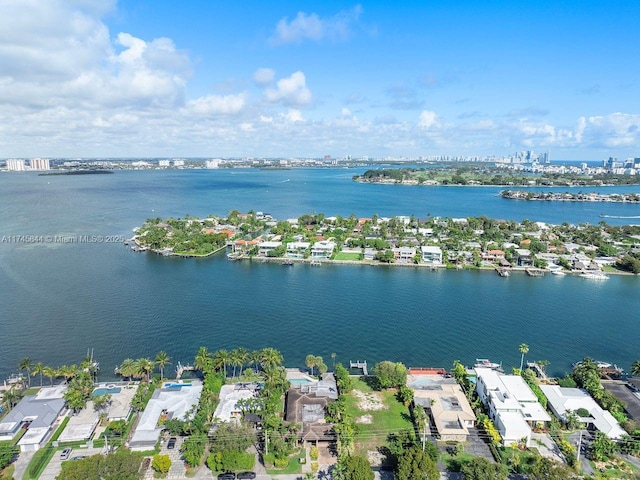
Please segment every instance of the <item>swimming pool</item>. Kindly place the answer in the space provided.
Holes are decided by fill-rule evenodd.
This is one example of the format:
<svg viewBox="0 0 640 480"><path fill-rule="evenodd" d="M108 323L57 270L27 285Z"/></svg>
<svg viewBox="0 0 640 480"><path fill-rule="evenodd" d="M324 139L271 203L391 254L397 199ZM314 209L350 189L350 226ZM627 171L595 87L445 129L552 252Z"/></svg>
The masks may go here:
<svg viewBox="0 0 640 480"><path fill-rule="evenodd" d="M163 388L176 389L180 389L183 387L189 387L192 385L189 383L181 383L167 382L163 384Z"/></svg>
<svg viewBox="0 0 640 480"><path fill-rule="evenodd" d="M312 382L311 380L304 378L295 378L289 380L292 386L299 386L307 384Z"/></svg>
<svg viewBox="0 0 640 480"><path fill-rule="evenodd" d="M106 394L114 394L119 393L121 392L121 388L117 387L111 387L107 388L105 387L102 387L95 389L93 393L93 397L94 397Z"/></svg>

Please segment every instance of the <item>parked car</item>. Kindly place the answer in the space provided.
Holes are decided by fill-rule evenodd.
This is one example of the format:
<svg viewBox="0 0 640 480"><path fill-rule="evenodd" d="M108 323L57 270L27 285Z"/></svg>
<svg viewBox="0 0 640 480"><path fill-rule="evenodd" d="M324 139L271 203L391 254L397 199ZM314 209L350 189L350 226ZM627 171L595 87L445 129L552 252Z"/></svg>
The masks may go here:
<svg viewBox="0 0 640 480"><path fill-rule="evenodd" d="M72 451L72 449L70 448L66 448L61 452L60 457L60 459L63 460L67 460L69 457Z"/></svg>
<svg viewBox="0 0 640 480"><path fill-rule="evenodd" d="M237 479L242 480L248 480L255 479L256 477L256 473L254 472L243 472L238 474L237 475Z"/></svg>
<svg viewBox="0 0 640 480"><path fill-rule="evenodd" d="M217 476L218 480L234 480L236 479L236 475L233 473L224 473Z"/></svg>
<svg viewBox="0 0 640 480"><path fill-rule="evenodd" d="M167 449L174 449L177 441L177 438L175 437L171 437L168 442L167 447Z"/></svg>
<svg viewBox="0 0 640 480"><path fill-rule="evenodd" d="M69 459L72 460L80 460L86 458L86 456L84 455L78 455L80 456L75 456Z"/></svg>
<svg viewBox="0 0 640 480"><path fill-rule="evenodd" d="M640 392L640 390L634 384L628 383L626 385L632 392L636 393Z"/></svg>

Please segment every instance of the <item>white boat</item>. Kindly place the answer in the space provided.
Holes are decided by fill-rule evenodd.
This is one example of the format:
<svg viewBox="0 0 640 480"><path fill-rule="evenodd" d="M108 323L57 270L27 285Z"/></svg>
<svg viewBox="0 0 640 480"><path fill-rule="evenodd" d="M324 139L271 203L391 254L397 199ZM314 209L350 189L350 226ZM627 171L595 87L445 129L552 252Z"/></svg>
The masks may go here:
<svg viewBox="0 0 640 480"><path fill-rule="evenodd" d="M502 366L502 365L491 361L487 359L481 359L477 358L475 365L474 363L474 368L487 368L499 371L503 371Z"/></svg>
<svg viewBox="0 0 640 480"><path fill-rule="evenodd" d="M561 276L566 276L566 273L561 270L554 270L550 272L554 275Z"/></svg>
<svg viewBox="0 0 640 480"><path fill-rule="evenodd" d="M609 276L602 272L586 272L579 275L579 276L583 278L597 280L605 280L609 279Z"/></svg>

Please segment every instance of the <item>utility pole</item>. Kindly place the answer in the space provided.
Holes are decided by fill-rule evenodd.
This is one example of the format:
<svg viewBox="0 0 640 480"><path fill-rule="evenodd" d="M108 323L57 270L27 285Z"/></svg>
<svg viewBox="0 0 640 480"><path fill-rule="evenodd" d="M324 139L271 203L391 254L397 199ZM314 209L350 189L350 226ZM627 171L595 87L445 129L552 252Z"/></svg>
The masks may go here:
<svg viewBox="0 0 640 480"><path fill-rule="evenodd" d="M427 426L426 421L427 420L423 421L423 426L424 426L422 438L422 449L423 453L425 451L426 443L426 434Z"/></svg>

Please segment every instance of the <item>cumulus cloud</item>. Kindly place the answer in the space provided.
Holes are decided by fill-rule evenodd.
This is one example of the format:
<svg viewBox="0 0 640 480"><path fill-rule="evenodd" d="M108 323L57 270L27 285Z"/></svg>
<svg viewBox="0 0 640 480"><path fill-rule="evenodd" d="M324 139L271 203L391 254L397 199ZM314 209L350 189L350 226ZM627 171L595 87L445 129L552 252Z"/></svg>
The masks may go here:
<svg viewBox="0 0 640 480"><path fill-rule="evenodd" d="M417 125L421 129L426 130L430 130L439 126L440 126L440 122L438 117L436 113L432 111L425 110L421 112Z"/></svg>
<svg viewBox="0 0 640 480"><path fill-rule="evenodd" d="M195 114L204 115L227 114L236 114L243 110L246 102L246 95L243 93L240 94L218 95L209 95L192 100L187 103L187 110Z"/></svg>
<svg viewBox="0 0 640 480"><path fill-rule="evenodd" d="M261 68L256 70L253 75L253 79L255 83L261 86L267 85L273 82L275 75L274 70L267 68Z"/></svg>
<svg viewBox="0 0 640 480"><path fill-rule="evenodd" d="M281 103L286 106L292 106L299 107L309 105L313 99L310 91L306 86L306 78L303 72L297 71L289 77L278 80L276 87L265 90L265 99L271 103Z"/></svg>
<svg viewBox="0 0 640 480"><path fill-rule="evenodd" d="M291 109L285 114L283 114L283 118L287 120L287 121L291 123L295 123L304 122L305 121L300 111L296 109Z"/></svg>
<svg viewBox="0 0 640 480"><path fill-rule="evenodd" d="M363 11L361 5L356 5L353 9L342 11L335 15L330 17L321 17L315 13L308 14L304 12L299 12L294 19L290 21L286 17L280 20L273 35L270 39L270 43L275 46L293 43L300 43L305 40L310 40L319 41L325 39L333 41L345 41L351 36L351 27L359 18Z"/></svg>

